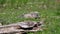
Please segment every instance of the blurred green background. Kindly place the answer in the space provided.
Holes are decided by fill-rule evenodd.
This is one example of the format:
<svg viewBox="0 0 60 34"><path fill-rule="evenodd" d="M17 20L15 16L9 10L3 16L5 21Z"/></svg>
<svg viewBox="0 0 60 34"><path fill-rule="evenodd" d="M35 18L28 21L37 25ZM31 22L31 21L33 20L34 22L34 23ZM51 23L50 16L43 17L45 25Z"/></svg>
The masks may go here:
<svg viewBox="0 0 60 34"><path fill-rule="evenodd" d="M20 21L29 20L35 21L39 21L41 19L31 19L21 18L17 17L24 13L28 13L34 11L38 11L41 17L42 18L46 18L45 27L46 29L40 32L41 31L35 33L38 34L60 34L60 0L0 0L0 23L4 24L3 25L12 23L16 23ZM30 34L34 34L32 33L27 33Z"/></svg>

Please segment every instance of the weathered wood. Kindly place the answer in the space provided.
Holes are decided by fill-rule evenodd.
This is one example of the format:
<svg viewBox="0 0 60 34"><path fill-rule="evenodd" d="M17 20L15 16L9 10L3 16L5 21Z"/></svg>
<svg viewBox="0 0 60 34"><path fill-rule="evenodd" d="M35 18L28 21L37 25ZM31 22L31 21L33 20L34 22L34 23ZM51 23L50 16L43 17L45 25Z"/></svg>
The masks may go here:
<svg viewBox="0 0 60 34"><path fill-rule="evenodd" d="M12 33L23 32L33 32L38 31L38 29L36 30L28 30L16 29L17 27L17 25L13 25L9 24L11 25L6 25L0 26L0 33Z"/></svg>
<svg viewBox="0 0 60 34"><path fill-rule="evenodd" d="M13 30L9 28L9 29L0 30L0 33L13 33L24 32L35 32L39 30L23 30L15 29Z"/></svg>
<svg viewBox="0 0 60 34"><path fill-rule="evenodd" d="M32 28L34 29L30 30L18 29L16 28L21 27L18 25L22 22L18 22L18 23L6 25L1 25L0 28L0 34L5 33L14 33L25 32L32 32L41 31L41 26L39 27L36 28L38 29ZM43 20L39 22L41 23L41 24L45 21Z"/></svg>

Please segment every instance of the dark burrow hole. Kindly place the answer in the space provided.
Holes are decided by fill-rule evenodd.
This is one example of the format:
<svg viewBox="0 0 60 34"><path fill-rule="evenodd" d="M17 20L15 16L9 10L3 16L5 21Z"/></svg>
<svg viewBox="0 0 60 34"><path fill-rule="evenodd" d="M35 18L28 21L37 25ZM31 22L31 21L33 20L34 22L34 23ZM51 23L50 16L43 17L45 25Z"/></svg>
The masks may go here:
<svg viewBox="0 0 60 34"><path fill-rule="evenodd" d="M28 34L25 32L23 33L21 34Z"/></svg>
<svg viewBox="0 0 60 34"><path fill-rule="evenodd" d="M22 28L22 27L19 29L28 30L32 30L33 28L34 27L26 28Z"/></svg>

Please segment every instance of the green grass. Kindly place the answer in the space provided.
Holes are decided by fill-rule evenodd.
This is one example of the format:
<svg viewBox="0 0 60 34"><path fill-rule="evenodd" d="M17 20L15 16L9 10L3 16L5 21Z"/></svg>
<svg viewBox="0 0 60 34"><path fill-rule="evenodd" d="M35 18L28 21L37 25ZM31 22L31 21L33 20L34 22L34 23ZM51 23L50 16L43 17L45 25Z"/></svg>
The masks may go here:
<svg viewBox="0 0 60 34"><path fill-rule="evenodd" d="M48 29L41 31L43 32L38 31L40 32L36 32L36 34L60 34L60 18L57 17L52 17L55 16L59 16L60 17L60 2L59 2L55 0L0 0L0 23L6 24L15 23L20 21L29 20L35 21L39 21L41 19L29 19L23 18L19 18L17 17L24 13L28 13L34 11L38 11L40 14L41 18L46 18L45 26L46 24L45 28L47 28ZM30 34L34 34L32 33L27 33Z"/></svg>

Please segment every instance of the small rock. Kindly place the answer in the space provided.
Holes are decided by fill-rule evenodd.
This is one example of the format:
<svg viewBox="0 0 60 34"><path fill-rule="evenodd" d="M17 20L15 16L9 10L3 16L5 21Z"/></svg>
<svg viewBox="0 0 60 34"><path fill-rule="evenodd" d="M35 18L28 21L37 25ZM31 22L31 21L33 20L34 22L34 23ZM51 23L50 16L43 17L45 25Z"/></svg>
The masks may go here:
<svg viewBox="0 0 60 34"><path fill-rule="evenodd" d="M27 18L39 18L39 14L38 16L39 13L37 12L30 12L32 13L25 14L24 13L22 17Z"/></svg>

